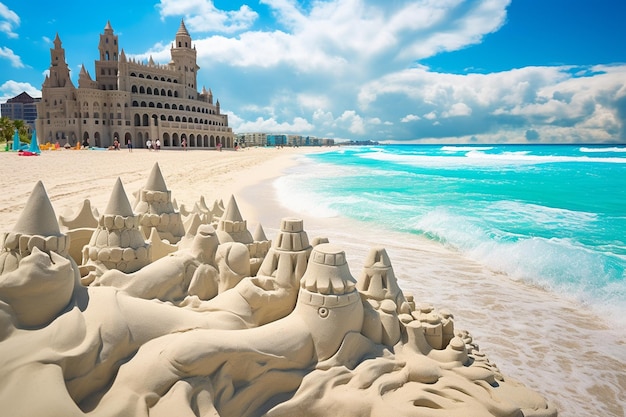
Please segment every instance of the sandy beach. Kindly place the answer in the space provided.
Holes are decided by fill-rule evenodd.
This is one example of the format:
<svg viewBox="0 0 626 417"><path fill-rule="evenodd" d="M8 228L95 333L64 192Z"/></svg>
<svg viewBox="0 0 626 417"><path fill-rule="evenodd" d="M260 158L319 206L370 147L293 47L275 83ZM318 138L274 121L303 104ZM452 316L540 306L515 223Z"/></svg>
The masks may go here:
<svg viewBox="0 0 626 417"><path fill-rule="evenodd" d="M497 364L504 375L517 379L538 392L557 407L561 416L623 416L626 409L626 338L622 329L611 328L606 321L572 300L558 299L543 289L529 287L487 270L482 266L422 238L391 233L341 218L319 218L307 216L303 218L304 226L310 237L325 236L345 250L353 275L358 276L363 258L371 246L380 245L387 249L402 289L413 294L418 303L425 302L451 311L455 317L456 328L468 330L490 359ZM85 198L101 212L106 205L116 178L120 178L129 197L143 185L153 165L158 162L168 188L178 203L190 207L202 197L210 204L217 199L227 200L233 194L250 230L261 222L270 240L275 234L282 217L303 217L280 206L271 181L296 164L302 154L326 149L322 148L254 148L237 151L169 151L151 152L142 149L114 151L49 151L35 157L23 157L7 152L0 153L0 177L4 183L0 199L0 231L10 231L17 220L36 181L42 180L57 215L75 212Z"/></svg>

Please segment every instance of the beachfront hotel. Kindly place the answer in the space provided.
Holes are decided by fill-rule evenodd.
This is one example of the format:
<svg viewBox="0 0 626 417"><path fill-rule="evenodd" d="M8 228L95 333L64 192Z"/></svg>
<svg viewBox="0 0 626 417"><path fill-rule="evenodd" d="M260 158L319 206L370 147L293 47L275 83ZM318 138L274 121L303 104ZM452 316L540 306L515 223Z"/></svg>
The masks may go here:
<svg viewBox="0 0 626 417"><path fill-rule="evenodd" d="M164 65L153 62L152 58L146 63L127 58L123 49L119 52L118 38L108 21L98 44L99 59L95 61L95 81L83 65L79 73L78 88L70 80L70 71L65 59L65 52L58 34L54 40L49 71L42 86L42 99L37 105L37 136L40 143L56 143L74 145L89 141L90 146L109 148L116 140L126 146L130 140L134 147L144 147L147 140L160 139L162 149L177 149L185 142L188 148L211 149L219 147L230 148L234 147L234 136L226 114L221 114L219 99L214 104L212 92L203 87L201 92L197 92L197 51L182 20L171 49L171 61Z"/></svg>

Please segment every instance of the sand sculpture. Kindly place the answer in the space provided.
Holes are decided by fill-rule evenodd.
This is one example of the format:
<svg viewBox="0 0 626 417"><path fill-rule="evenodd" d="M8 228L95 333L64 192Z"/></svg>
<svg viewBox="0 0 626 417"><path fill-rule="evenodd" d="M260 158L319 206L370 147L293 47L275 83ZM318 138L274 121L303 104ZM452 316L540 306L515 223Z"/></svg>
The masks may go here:
<svg viewBox="0 0 626 417"><path fill-rule="evenodd" d="M169 232L180 238L175 251L150 263L140 215L132 211L118 180L109 203L82 252L91 268L81 268L70 254L72 240L60 228L42 182L37 183L13 231L0 234L0 374L0 407L7 416L274 416L556 416L556 410L539 395L501 373L478 348L468 332L455 330L453 315L417 301L401 290L385 248L372 248L357 279L353 278L343 250L323 237L310 240L301 219L285 217L271 245L261 229L250 235L233 198L218 221L208 215L197 227L194 235ZM83 225L64 220L65 227ZM170 193L160 183L158 193Z"/></svg>

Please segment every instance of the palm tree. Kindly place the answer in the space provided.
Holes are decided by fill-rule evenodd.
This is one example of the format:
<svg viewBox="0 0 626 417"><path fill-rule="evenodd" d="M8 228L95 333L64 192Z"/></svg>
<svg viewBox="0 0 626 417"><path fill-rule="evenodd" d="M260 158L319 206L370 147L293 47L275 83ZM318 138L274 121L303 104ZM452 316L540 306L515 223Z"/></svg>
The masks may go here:
<svg viewBox="0 0 626 417"><path fill-rule="evenodd" d="M12 139L14 132L15 127L12 120L5 116L0 117L0 141L5 142L5 148Z"/></svg>

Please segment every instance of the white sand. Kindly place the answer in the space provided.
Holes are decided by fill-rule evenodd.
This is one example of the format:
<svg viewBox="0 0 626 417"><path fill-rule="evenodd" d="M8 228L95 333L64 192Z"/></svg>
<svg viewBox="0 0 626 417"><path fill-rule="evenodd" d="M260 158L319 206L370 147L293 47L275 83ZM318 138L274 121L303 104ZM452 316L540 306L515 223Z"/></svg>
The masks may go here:
<svg viewBox="0 0 626 417"><path fill-rule="evenodd" d="M423 301L447 308L455 314L456 328L469 330L488 357L500 367L504 374L522 381L556 405L562 416L623 416L626 409L626 339L623 333L607 327L604 321L572 301L556 299L550 293L514 282L436 245L415 237L391 234L342 219L318 219L304 216L304 225L310 237L324 235L345 249L354 275L359 273L363 256L372 245L381 244L387 248L402 288L413 293L418 303ZM298 154L319 150L308 148L288 149L259 148L240 151L172 151L150 152L146 150L122 151L50 151L36 157L23 157L10 153L0 152L0 179L4 184L0 199L0 231L12 230L36 181L42 179L57 215L76 210L84 199L89 198L93 206L102 211L106 205L116 178L121 178L129 198L143 185L154 163L158 162L168 187L179 204L192 205L203 195L209 205L215 199L226 199L233 193L251 230L261 221L269 238L274 236L281 217L301 215L288 211L277 203L271 180L297 161Z"/></svg>

